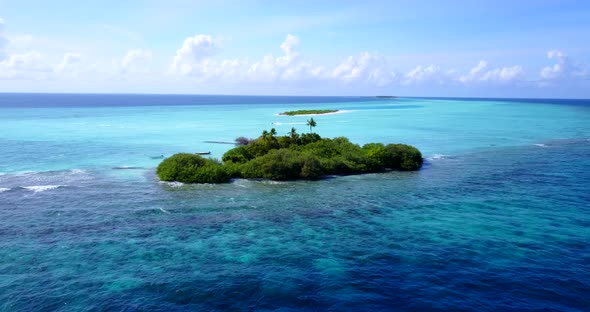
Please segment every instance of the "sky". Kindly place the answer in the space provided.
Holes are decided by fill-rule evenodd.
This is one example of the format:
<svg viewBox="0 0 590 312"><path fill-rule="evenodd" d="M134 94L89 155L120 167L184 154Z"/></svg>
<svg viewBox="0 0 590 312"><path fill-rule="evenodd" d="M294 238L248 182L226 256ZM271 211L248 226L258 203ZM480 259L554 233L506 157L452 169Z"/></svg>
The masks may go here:
<svg viewBox="0 0 590 312"><path fill-rule="evenodd" d="M561 0L431 1L349 1L305 1L197 1L174 0L80 1L0 0L0 92L122 93L223 94L259 95L377 95L479 97L590 98L590 1Z"/></svg>

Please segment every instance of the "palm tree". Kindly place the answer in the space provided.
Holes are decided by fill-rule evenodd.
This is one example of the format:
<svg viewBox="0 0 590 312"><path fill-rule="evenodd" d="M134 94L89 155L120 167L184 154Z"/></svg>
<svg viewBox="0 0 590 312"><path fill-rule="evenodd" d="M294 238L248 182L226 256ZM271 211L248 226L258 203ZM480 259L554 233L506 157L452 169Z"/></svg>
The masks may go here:
<svg viewBox="0 0 590 312"><path fill-rule="evenodd" d="M269 133L269 134L271 138L275 136L276 136L277 132L275 128L271 128L270 132Z"/></svg>
<svg viewBox="0 0 590 312"><path fill-rule="evenodd" d="M311 120L307 120L307 124L310 128L310 133L312 133L312 129L314 126L315 128L317 124L313 118L309 119Z"/></svg>
<svg viewBox="0 0 590 312"><path fill-rule="evenodd" d="M269 131L264 130L262 133L262 137L263 139L267 137L269 133L267 132Z"/></svg>
<svg viewBox="0 0 590 312"><path fill-rule="evenodd" d="M291 130L289 133L289 134L291 138L292 139L296 139L297 137L296 129L293 126Z"/></svg>

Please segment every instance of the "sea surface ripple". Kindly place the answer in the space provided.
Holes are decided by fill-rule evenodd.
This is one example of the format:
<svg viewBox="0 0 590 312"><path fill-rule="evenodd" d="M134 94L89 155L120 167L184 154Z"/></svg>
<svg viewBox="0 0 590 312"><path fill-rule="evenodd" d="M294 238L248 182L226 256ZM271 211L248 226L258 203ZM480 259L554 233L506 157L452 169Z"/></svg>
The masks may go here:
<svg viewBox="0 0 590 312"><path fill-rule="evenodd" d="M341 311L589 311L590 295L590 144L584 124L577 121L562 125L580 133L562 138L555 134L546 140L534 137L509 141L526 143L493 145L497 138L461 151L437 148L426 155L426 165L419 171L332 177L317 181L276 182L239 179L223 185L188 185L180 183L161 183L154 174L154 161L144 154L144 146L114 143L110 148L107 142L79 143L81 151L107 148L101 161L76 161L81 154L58 156L66 150L58 140L36 137L29 141L2 133L0 139L13 142L4 146L0 183L0 311L218 311L222 310ZM35 160L32 147L49 147ZM19 151L32 154L25 159L13 154ZM55 165L61 157L69 158L66 165ZM480 133L493 133L494 129L471 130ZM355 112L329 118L347 118ZM145 163L132 160L140 156L146 159ZM115 167L137 167L131 170L120 170ZM574 107L585 115L584 108Z"/></svg>

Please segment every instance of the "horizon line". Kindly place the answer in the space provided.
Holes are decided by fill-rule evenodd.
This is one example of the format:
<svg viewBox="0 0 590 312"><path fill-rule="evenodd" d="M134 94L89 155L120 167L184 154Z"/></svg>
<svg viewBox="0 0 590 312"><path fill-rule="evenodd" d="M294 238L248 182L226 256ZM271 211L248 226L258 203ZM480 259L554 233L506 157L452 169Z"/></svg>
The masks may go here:
<svg viewBox="0 0 590 312"><path fill-rule="evenodd" d="M465 99L488 100L493 100L497 99L502 100L590 100L590 98L557 98L535 97L507 97L463 96L430 96L408 95L324 95L282 95L260 94L224 94L204 93L200 94L196 93L135 93L115 92L111 93L91 92L0 92L0 95L5 95L9 94L18 95L123 95L146 96L216 96L239 97L323 97L352 98L371 98L388 97L392 99L398 98L423 99Z"/></svg>

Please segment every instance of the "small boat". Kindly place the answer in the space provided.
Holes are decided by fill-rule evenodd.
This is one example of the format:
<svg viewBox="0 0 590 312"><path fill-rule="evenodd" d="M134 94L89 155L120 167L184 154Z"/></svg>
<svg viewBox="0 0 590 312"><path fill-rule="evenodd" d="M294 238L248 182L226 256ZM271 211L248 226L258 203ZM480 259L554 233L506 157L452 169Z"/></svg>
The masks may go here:
<svg viewBox="0 0 590 312"><path fill-rule="evenodd" d="M209 155L212 153L209 151L207 152L197 152L194 154L201 155Z"/></svg>

